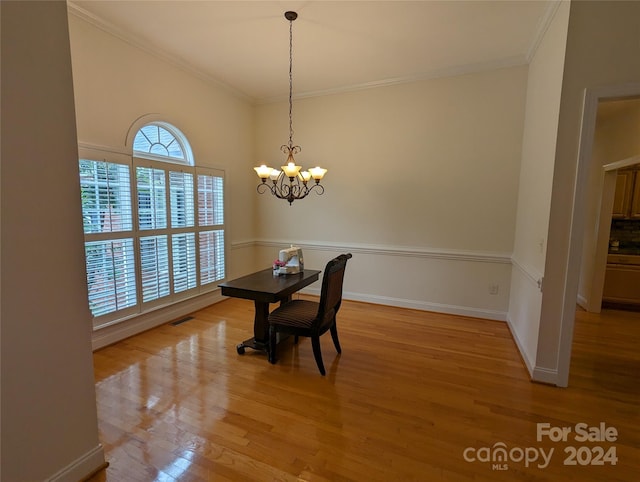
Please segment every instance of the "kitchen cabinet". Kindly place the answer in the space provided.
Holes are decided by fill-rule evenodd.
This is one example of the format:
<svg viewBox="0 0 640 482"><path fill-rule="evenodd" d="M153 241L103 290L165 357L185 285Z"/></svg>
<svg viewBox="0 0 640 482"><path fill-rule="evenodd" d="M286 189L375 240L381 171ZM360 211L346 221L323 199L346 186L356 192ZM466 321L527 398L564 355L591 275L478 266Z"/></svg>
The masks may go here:
<svg viewBox="0 0 640 482"><path fill-rule="evenodd" d="M640 165L635 165L631 168L618 170L616 181L616 187L613 207L612 218L617 219L640 219Z"/></svg>
<svg viewBox="0 0 640 482"><path fill-rule="evenodd" d="M639 170L619 170L617 175L613 209L612 216L615 219L628 219L632 217L632 206L635 206L635 217L640 218L640 181L637 180Z"/></svg>
<svg viewBox="0 0 640 482"><path fill-rule="evenodd" d="M608 302L628 304L640 304L640 266L636 265L608 264L606 270L603 297L603 302Z"/></svg>
<svg viewBox="0 0 640 482"><path fill-rule="evenodd" d="M636 219L640 219L640 170L635 170L635 180L630 202L630 218Z"/></svg>

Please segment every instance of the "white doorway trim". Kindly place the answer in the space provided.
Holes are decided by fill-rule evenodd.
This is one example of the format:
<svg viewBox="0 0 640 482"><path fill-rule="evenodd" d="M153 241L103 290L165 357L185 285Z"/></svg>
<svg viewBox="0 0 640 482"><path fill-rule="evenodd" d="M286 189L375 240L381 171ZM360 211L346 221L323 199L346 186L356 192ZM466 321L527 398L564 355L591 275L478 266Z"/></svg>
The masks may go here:
<svg viewBox="0 0 640 482"><path fill-rule="evenodd" d="M587 176L591 160L593 147L597 109L600 101L630 98L636 98L640 96L640 83L625 84L585 89L581 130L580 134L573 208L570 225L570 239L568 257L568 270L563 289L565 297L568 293L576 293L580 277L582 252L582 234L584 230L585 223ZM558 356L557 385L567 387L568 383L575 318L575 312L576 300L569 300L565 298L560 326Z"/></svg>

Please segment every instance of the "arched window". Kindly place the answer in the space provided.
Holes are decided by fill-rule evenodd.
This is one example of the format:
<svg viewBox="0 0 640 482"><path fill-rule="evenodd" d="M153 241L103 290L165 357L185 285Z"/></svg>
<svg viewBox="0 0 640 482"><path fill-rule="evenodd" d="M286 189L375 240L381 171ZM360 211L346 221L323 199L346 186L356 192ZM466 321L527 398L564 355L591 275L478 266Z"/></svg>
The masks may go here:
<svg viewBox="0 0 640 482"><path fill-rule="evenodd" d="M115 154L109 160L97 160L99 156L85 155L81 148L80 173L90 307L94 317L94 327L100 327L136 313L142 313L160 305L170 304L215 288L225 276L224 173L218 170L194 166L193 154L186 138L178 129L168 123L155 121L139 127L133 138L132 155L126 162Z"/></svg>
<svg viewBox="0 0 640 482"><path fill-rule="evenodd" d="M134 155L154 158L159 157L171 162L177 162L191 165L193 158L191 154L191 150L185 137L171 125L159 122L155 122L144 126L138 131L134 138L133 145Z"/></svg>

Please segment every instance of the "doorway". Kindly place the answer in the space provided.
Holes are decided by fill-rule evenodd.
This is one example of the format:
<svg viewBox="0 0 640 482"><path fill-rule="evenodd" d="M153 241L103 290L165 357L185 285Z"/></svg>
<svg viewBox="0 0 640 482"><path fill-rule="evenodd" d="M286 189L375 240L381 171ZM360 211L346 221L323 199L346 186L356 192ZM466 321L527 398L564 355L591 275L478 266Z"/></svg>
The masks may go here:
<svg viewBox="0 0 640 482"><path fill-rule="evenodd" d="M579 293L578 304L589 312L600 313L602 305L608 253L609 255L611 225L618 170L640 163L640 155L614 162L603 166L601 175L602 179L602 193L599 213L595 223L595 246L591 249L587 242L588 236L585 232L585 242L583 246L583 256L580 285L585 289Z"/></svg>
<svg viewBox="0 0 640 482"><path fill-rule="evenodd" d="M640 98L633 97L623 99L605 100L598 103L590 164L586 189L585 224L583 238L583 247L578 296L578 304L588 312L599 313L601 309L609 249L610 233L618 170L640 163Z"/></svg>
<svg viewBox="0 0 640 482"><path fill-rule="evenodd" d="M585 93L579 143L575 190L569 232L584 234L588 220L600 219L600 215L591 217L587 207L589 196L585 195L589 190L588 173L593 172L592 165L597 113L599 105L608 101L631 100L640 99L640 83L634 83L586 89ZM572 343L575 324L576 300L575 296L579 293L579 287L583 269L582 263L583 255L583 241L582 236L572 236L569 245L569 250L567 258L567 275L563 282L562 292L566 294L572 293L571 299L565 299L560 317L557 358L557 386L568 386ZM602 210L601 201L598 203L598 211ZM600 200L602 195L602 191L596 199Z"/></svg>

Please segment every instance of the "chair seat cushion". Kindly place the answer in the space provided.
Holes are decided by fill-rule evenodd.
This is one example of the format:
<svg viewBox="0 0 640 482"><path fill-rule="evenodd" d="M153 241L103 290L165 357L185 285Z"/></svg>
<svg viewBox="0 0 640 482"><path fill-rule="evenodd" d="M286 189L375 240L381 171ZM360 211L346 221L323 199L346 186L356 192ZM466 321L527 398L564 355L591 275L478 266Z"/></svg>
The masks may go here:
<svg viewBox="0 0 640 482"><path fill-rule="evenodd" d="M318 313L319 303L306 300L294 300L279 307L270 314L268 319L269 323L303 329L310 328Z"/></svg>

